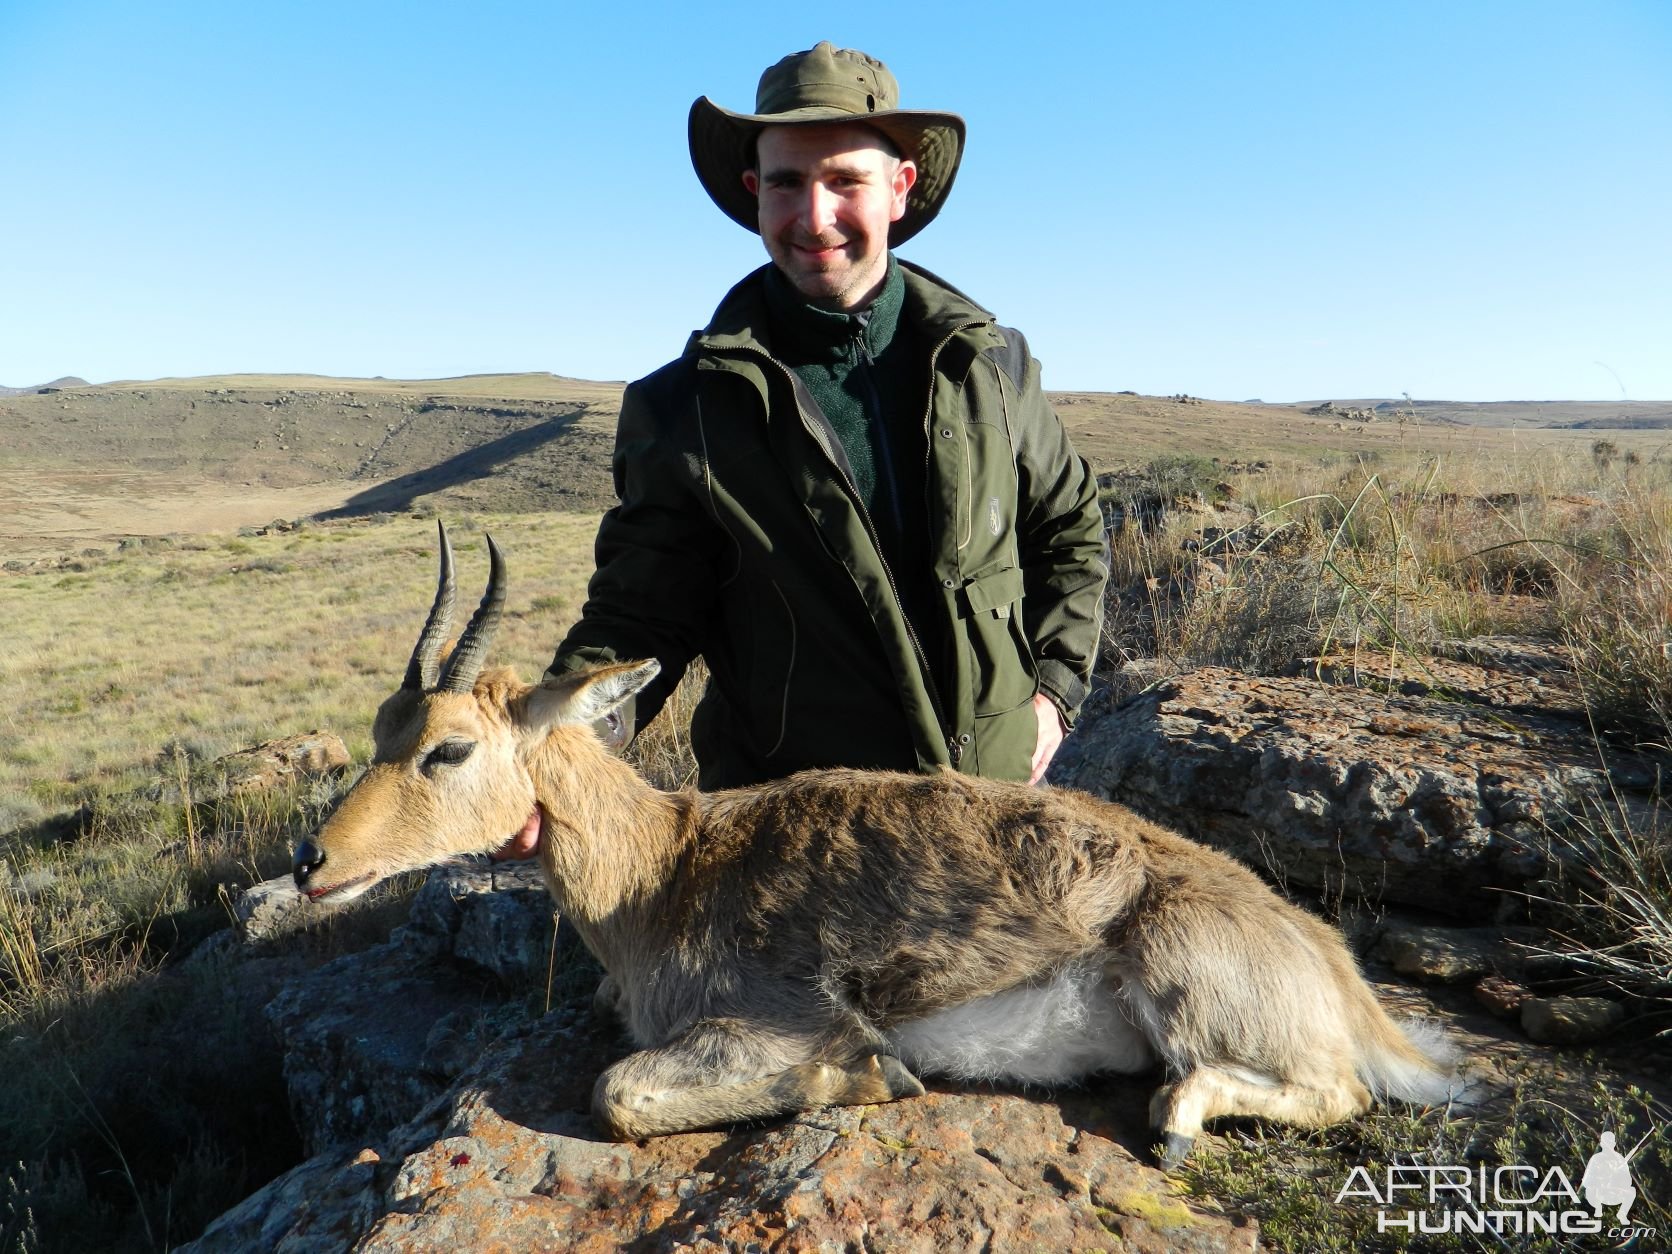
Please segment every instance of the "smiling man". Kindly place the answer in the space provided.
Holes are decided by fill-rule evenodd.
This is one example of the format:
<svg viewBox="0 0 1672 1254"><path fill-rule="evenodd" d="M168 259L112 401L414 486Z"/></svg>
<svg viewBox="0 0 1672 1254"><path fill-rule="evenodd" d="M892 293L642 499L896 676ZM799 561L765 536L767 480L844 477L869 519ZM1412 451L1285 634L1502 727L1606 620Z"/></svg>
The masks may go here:
<svg viewBox="0 0 1672 1254"><path fill-rule="evenodd" d="M1042 396L1038 368L1021 336L949 285L892 254L940 213L961 161L966 127L956 114L898 109L896 80L876 59L824 43L778 62L762 76L754 114L733 113L701 98L689 113L690 155L703 188L732 220L761 236L772 262L739 282L677 360L626 390L613 463L620 503L602 519L584 614L557 651L553 673L608 659L659 658L662 674L639 698L626 733L651 719L693 658L706 658L710 679L690 729L705 790L754 783L816 766L960 771L1037 781L1083 702L1098 642L1106 564L1095 480Z"/></svg>

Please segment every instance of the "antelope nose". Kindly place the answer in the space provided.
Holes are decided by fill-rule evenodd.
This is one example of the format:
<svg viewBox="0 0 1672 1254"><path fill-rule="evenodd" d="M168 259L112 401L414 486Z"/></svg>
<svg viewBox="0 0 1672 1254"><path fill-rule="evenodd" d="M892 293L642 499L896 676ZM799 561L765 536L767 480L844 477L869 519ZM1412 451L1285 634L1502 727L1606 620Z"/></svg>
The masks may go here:
<svg viewBox="0 0 1672 1254"><path fill-rule="evenodd" d="M293 878L299 890L305 890L308 879L326 861L325 854L310 840L304 840L297 847L293 855Z"/></svg>

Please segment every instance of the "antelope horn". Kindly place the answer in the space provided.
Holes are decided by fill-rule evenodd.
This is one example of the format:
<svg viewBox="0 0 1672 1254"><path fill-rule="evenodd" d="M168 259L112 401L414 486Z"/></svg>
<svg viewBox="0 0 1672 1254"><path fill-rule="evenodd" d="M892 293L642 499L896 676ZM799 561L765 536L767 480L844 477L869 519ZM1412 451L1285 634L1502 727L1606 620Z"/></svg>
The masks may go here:
<svg viewBox="0 0 1672 1254"><path fill-rule="evenodd" d="M454 611L455 591L453 556L444 523L438 520L440 567L437 593L404 677L402 687L422 692L431 690L436 683L439 669L438 654L450 631Z"/></svg>
<svg viewBox="0 0 1672 1254"><path fill-rule="evenodd" d="M457 693L468 693L473 687L500 621L506 594L504 561L492 538L487 537L490 560L490 575L487 588L479 605L448 661L436 690Z"/></svg>

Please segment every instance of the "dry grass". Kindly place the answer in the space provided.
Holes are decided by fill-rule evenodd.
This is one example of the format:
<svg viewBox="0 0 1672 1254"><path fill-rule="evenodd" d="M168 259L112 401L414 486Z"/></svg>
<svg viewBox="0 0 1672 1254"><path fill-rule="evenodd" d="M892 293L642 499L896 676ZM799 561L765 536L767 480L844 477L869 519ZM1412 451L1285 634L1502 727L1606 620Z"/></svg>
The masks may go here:
<svg viewBox="0 0 1672 1254"><path fill-rule="evenodd" d="M1672 1226L1672 1144L1663 1134L1672 1110L1641 1088L1575 1080L1571 1069L1547 1063L1520 1067L1506 1090L1465 1115L1445 1107L1425 1109L1380 1108L1351 1122L1316 1131L1244 1122L1228 1130L1214 1152L1197 1154L1182 1170L1182 1184L1204 1205L1256 1213L1263 1244L1283 1254L1367 1254L1407 1250L1462 1253L1500 1249L1555 1254L1578 1249L1660 1248ZM1452 1166L1476 1172L1483 1166L1526 1165L1544 1179L1558 1167L1576 1188L1603 1132L1615 1132L1622 1153L1642 1142L1631 1168L1639 1194L1630 1216L1633 1225L1659 1230L1642 1245L1595 1237L1515 1234L1507 1228L1503 1235L1460 1233L1411 1235L1398 1228L1379 1232L1376 1204L1360 1193L1337 1202L1351 1168L1364 1167L1371 1181L1385 1181L1388 1167ZM1476 1209L1443 1192L1434 1206L1418 1191L1384 1208L1395 1218L1415 1209L1436 1226L1448 1209L1468 1213ZM1591 1212L1552 1195L1548 1208ZM1516 1189L1506 1185L1503 1196L1516 1196Z"/></svg>
<svg viewBox="0 0 1672 1254"><path fill-rule="evenodd" d="M1672 737L1672 464L1570 450L1507 463L1426 459L1348 464L1321 473L1248 475L1225 491L1201 465L1190 474L1173 458L1156 467L1148 489L1196 508L1175 511L1160 528L1128 527L1113 538L1114 568L1105 663L1116 699L1160 678L1211 663L1266 674L1293 672L1308 658L1366 648L1402 656L1419 670L1448 642L1496 634L1542 637L1567 655L1592 722L1600 757L1622 744L1664 753ZM1643 1015L1672 1019L1672 854L1658 808L1616 800L1611 807L1580 807L1550 836L1558 873L1544 891L1545 909L1564 926L1562 947L1597 989L1628 997Z"/></svg>
<svg viewBox="0 0 1672 1254"><path fill-rule="evenodd" d="M213 757L280 734L330 726L363 751L372 712L400 671L435 587L434 522L404 516L378 525L342 524L263 536L200 538L86 561L84 571L4 578L11 648L0 660L0 834L80 801L93 791L149 780L155 758L177 744L195 760ZM486 581L486 562L478 530L488 527L509 557L512 607L500 637L497 655L536 675L583 600L596 519L582 516L530 516L455 521L452 529L461 566L461 600Z"/></svg>
<svg viewBox="0 0 1672 1254"><path fill-rule="evenodd" d="M339 731L360 761L368 754L371 716L400 674L434 589L434 523L401 517L376 525L337 526L262 536L216 538L160 551L138 550L74 574L10 579L12 651L0 661L0 912L0 1020L29 1018L126 976L133 956L225 920L221 892L279 872L292 842L314 825L334 796L330 785L276 796L238 796L205 806L193 800L193 780L213 757L280 735L321 727ZM498 641L498 655L537 675L582 600L594 519L552 516L457 521L453 529L464 598L486 569L480 526L490 524L508 554L513 601Z"/></svg>
<svg viewBox="0 0 1672 1254"><path fill-rule="evenodd" d="M1634 719L1664 726L1672 679L1667 627L1672 587L1672 459L1601 461L1585 451L1567 448L1515 460L1422 458L1357 460L1337 465L1231 476L1218 492L1202 470L1181 486L1177 458L1162 464L1152 478L1159 494L1188 505L1155 528L1128 527L1112 538L1113 575L1105 660L1155 659L1164 675L1211 663L1276 674L1328 649L1388 648L1421 658L1445 640L1509 632L1566 641L1590 700L1604 719Z"/></svg>
<svg viewBox="0 0 1672 1254"><path fill-rule="evenodd" d="M209 760L222 753L317 726L338 731L363 761L374 709L400 677L435 587L434 522L404 517L266 535L226 536L130 550L68 573L7 578L11 650L0 662L0 999L0 1167L7 1167L0 1254L20 1250L153 1249L182 1239L296 1158L275 1044L252 1026L285 972L382 938L401 915L405 883L280 948L267 965L170 962L226 923L237 888L284 872L293 843L313 830L341 793L334 781L300 783L274 793L221 795ZM512 596L495 655L536 676L583 600L596 519L571 515L450 519L464 600L487 578L482 530L490 529L507 552ZM673 770L677 745L664 744L657 754Z"/></svg>

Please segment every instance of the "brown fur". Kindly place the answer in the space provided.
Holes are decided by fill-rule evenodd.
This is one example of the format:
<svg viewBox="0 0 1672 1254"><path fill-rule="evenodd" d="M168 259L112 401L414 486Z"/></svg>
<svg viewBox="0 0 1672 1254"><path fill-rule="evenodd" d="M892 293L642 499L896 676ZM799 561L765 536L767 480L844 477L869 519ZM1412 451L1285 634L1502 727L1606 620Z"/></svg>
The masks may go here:
<svg viewBox="0 0 1672 1254"><path fill-rule="evenodd" d="M876 1102L923 1091L889 1048L890 1032L1009 990L1036 988L1079 966L1100 972L1096 986L1172 1075L1151 1110L1175 1160L1207 1119L1247 1113L1305 1125L1334 1122L1367 1109L1373 1086L1409 1097L1444 1093L1443 1073L1382 1011L1335 930L1279 898L1244 866L1115 806L1082 795L944 773L931 777L843 770L809 772L757 788L708 795L657 792L603 747L589 724L653 676L654 664L614 666L529 688L504 671L484 674L471 695L399 693L379 713L375 764L319 835L322 866L347 893L390 873L500 846L538 802L544 818L540 857L554 899L610 974L600 998L620 1012L641 1050L609 1068L596 1085L595 1115L613 1136L639 1137L791 1112L829 1103ZM425 772L424 755L447 739L476 745L467 762Z"/></svg>

